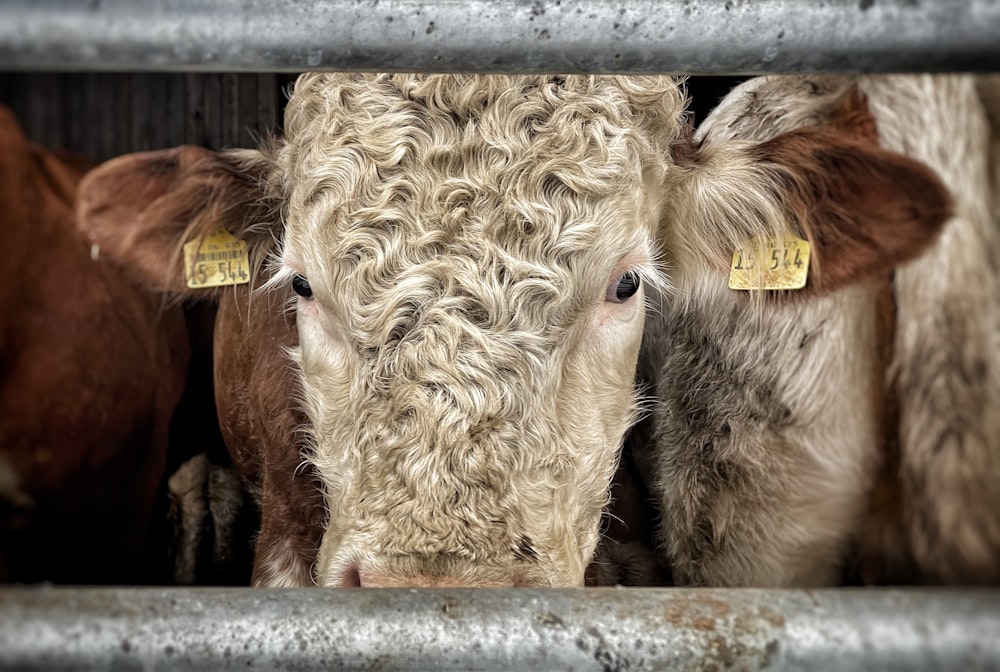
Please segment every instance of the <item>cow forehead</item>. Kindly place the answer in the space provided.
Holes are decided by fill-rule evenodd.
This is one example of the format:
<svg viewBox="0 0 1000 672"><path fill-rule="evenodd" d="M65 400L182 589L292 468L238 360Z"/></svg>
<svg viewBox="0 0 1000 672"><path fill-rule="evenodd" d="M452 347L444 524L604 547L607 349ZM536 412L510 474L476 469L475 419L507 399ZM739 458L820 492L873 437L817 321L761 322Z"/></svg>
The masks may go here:
<svg viewBox="0 0 1000 672"><path fill-rule="evenodd" d="M301 78L289 105L286 142L278 159L287 184L286 255L308 272L317 296L338 303L344 315L355 315L374 305L393 313L387 302L422 305L441 297L497 320L524 320L546 314L538 326L570 321L581 296L598 296L618 257L648 241L654 223L645 208L644 172L664 169L663 148L647 127L651 109L674 124L681 110L676 85L669 79L650 78L642 98L614 78L567 77L351 75L321 74Z"/></svg>

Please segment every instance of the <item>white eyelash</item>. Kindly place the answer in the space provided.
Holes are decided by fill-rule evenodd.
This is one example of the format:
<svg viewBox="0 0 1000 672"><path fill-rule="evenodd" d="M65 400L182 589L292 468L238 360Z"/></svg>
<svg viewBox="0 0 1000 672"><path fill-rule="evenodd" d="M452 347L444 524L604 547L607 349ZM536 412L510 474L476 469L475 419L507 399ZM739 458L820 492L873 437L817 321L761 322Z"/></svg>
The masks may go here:
<svg viewBox="0 0 1000 672"><path fill-rule="evenodd" d="M296 273L289 265L284 262L283 256L279 251L275 250L270 253L265 263L270 273L270 277L267 281L257 288L256 292L265 293L290 284L293 277Z"/></svg>

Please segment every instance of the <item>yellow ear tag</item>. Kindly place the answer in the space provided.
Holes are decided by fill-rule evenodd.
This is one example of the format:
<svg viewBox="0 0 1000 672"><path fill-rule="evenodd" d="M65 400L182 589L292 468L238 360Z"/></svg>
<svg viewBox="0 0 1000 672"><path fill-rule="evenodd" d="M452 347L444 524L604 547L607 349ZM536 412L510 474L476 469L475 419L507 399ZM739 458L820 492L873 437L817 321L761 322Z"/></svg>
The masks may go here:
<svg viewBox="0 0 1000 672"><path fill-rule="evenodd" d="M747 246L734 250L728 288L736 290L790 290L801 289L806 285L810 258L810 244L806 241L792 236L782 241L767 241L761 244Z"/></svg>
<svg viewBox="0 0 1000 672"><path fill-rule="evenodd" d="M183 247L186 280L188 287L194 289L216 287L248 283L250 279L247 246L245 242L237 239L224 229L212 235L186 243Z"/></svg>

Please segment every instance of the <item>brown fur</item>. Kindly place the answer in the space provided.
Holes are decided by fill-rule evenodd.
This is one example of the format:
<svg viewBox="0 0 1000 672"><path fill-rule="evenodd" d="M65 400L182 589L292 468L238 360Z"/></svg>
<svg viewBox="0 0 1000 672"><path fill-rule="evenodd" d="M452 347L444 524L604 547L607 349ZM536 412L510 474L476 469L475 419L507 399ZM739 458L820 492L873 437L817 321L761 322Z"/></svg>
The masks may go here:
<svg viewBox="0 0 1000 672"><path fill-rule="evenodd" d="M837 126L825 128L796 130L760 144L754 151L760 161L780 166L781 194L796 223L812 246L814 260L809 282L817 291L829 291L886 272L887 261L912 259L929 246L941 225L951 215L951 200L941 181L930 168L911 159L875 146L870 140L857 140Z"/></svg>
<svg viewBox="0 0 1000 672"><path fill-rule="evenodd" d="M319 486L309 466L302 463L304 419L295 403L297 383L283 350L296 344L294 316L284 309L290 292L262 294L258 300L251 300L251 285L188 291L183 276L180 252L183 243L224 227L247 242L255 280L275 242L265 228L251 226L275 216L261 193L256 173L240 174L237 154L221 155L188 145L168 151L129 155L114 160L88 178L79 207L88 230L103 231L126 218L137 218L128 235L101 237L114 247L111 253L130 260L130 266L150 287L218 303L214 327L214 390L222 435L229 452L261 509L261 528L257 536L254 584L267 583L267 569L274 562L296 577L299 585L308 583L325 515ZM159 226L160 222L177 225L177 229ZM127 181L118 180L118 175L131 176ZM253 319L256 314L270 319Z"/></svg>
<svg viewBox="0 0 1000 672"><path fill-rule="evenodd" d="M131 154L106 162L100 170L88 175L78 206L84 228L92 236L114 226L116 222L136 217L135 224L110 236L100 236L101 243L110 257L130 260L125 266L140 281L157 290L181 296L188 292L182 268L182 248L185 243L223 228L238 234L248 245L254 270L258 270L275 244L269 229L259 223L273 221L277 215L261 191L262 167L249 165L238 152L220 154L194 146L182 146L168 150ZM227 289L203 289L193 298L214 299Z"/></svg>
<svg viewBox="0 0 1000 672"><path fill-rule="evenodd" d="M121 583L152 580L147 547L154 506L166 459L169 423L183 388L190 349L180 311L162 309L159 298L134 285L74 228L72 205L81 171L27 141L10 112L0 107L0 210L4 238L0 290L0 549L2 580Z"/></svg>
<svg viewBox="0 0 1000 672"><path fill-rule="evenodd" d="M241 287L221 298L217 326L215 384L222 431L233 459L259 501L262 515L253 580L254 585L266 585L272 582L270 566L276 565L298 578L299 585L310 585L312 566L325 520L321 487L311 466L303 463L305 419L294 402L298 385L292 368L282 351L296 343L294 316L283 309L287 297L264 294L256 301L249 301L247 287ZM252 319L247 310L277 319Z"/></svg>

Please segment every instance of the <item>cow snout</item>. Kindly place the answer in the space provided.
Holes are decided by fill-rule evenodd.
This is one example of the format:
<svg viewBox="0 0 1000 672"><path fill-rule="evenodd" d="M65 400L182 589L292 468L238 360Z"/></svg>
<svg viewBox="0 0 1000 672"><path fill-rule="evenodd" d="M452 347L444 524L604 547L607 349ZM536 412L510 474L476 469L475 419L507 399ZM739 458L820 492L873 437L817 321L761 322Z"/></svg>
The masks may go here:
<svg viewBox="0 0 1000 672"><path fill-rule="evenodd" d="M365 571L355 566L345 571L340 582L340 587L387 588L431 588L436 587L459 588L495 588L528 587L533 584L520 577L491 575L487 576L458 576L427 573L393 574L373 570Z"/></svg>

